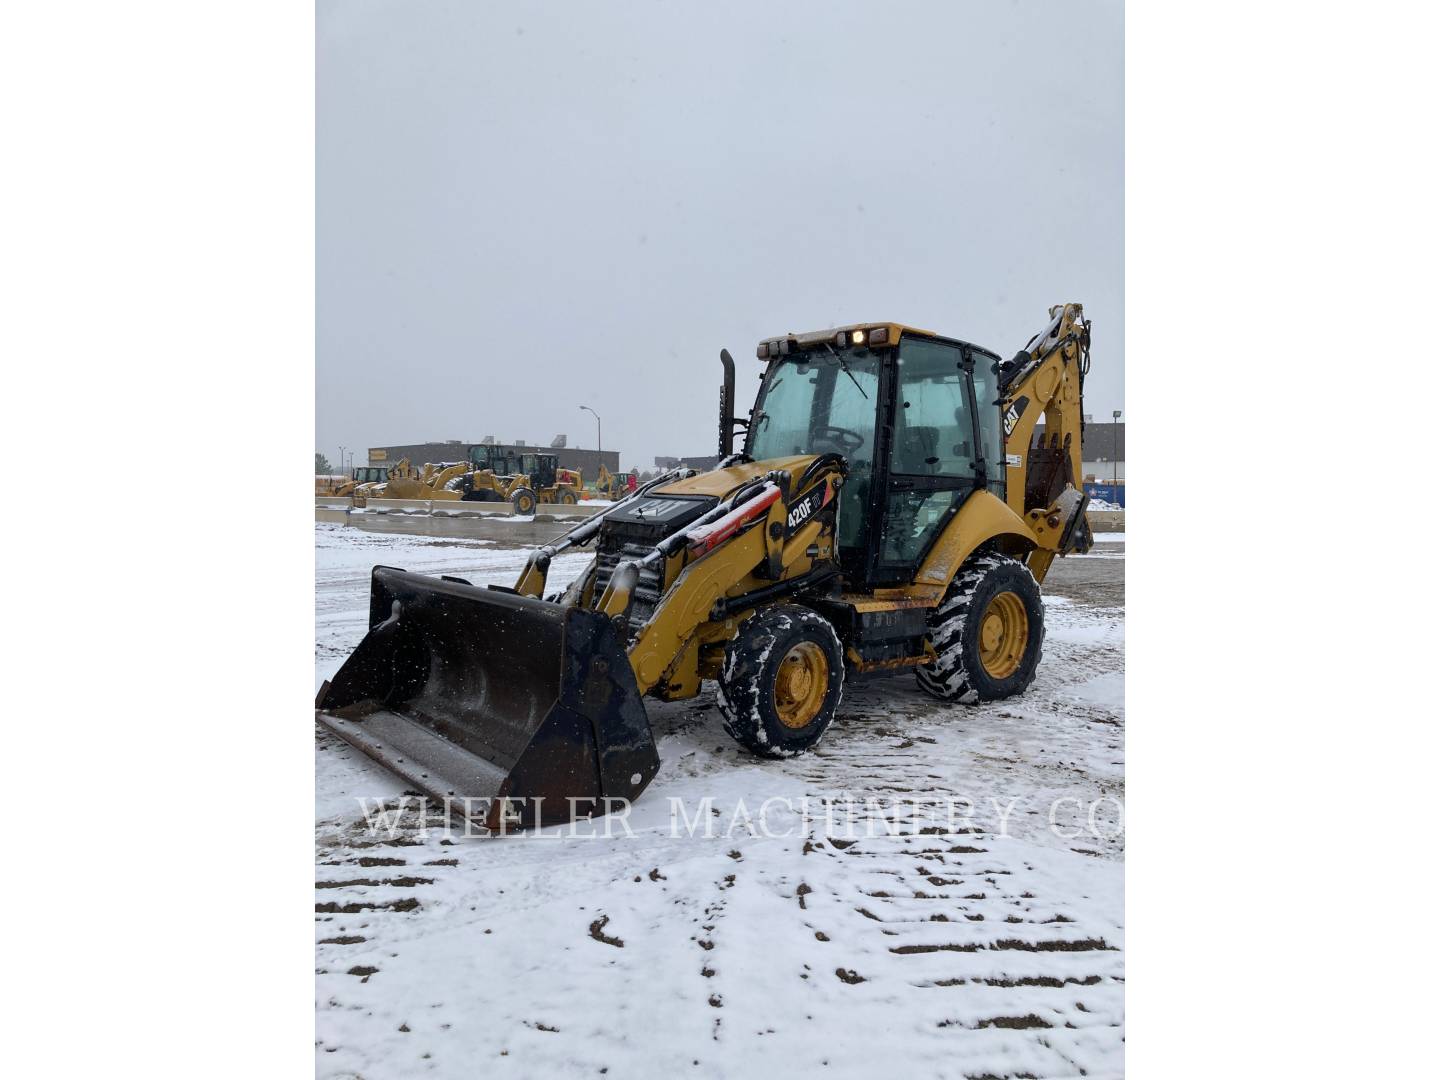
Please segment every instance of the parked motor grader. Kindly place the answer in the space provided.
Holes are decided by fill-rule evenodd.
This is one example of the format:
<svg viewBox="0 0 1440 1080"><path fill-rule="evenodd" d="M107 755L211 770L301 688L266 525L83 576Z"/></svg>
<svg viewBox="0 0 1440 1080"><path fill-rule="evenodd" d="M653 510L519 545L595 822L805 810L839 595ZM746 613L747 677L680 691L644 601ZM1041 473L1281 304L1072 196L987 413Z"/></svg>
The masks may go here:
<svg viewBox="0 0 1440 1080"><path fill-rule="evenodd" d="M712 679L725 730L760 757L790 756L815 746L833 721L845 682L912 671L924 691L947 703L989 702L1022 692L1034 680L1044 633L1040 586L1055 557L1091 547L1080 476L1083 384L1090 360L1090 327L1078 303L1052 307L1048 325L1011 361L971 343L894 323L870 323L766 339L756 352L767 368L748 418L734 416L734 362L723 350L719 465L710 471L673 470L531 553L513 589L377 566L373 571L368 634L317 698L319 723L460 814L493 830L562 822L609 809L642 793L660 766L643 698L688 699ZM594 543L596 556L562 592L547 594L547 574L557 553ZM744 450L733 451L736 427L744 429ZM1043 415L1043 445L1030 442Z"/></svg>

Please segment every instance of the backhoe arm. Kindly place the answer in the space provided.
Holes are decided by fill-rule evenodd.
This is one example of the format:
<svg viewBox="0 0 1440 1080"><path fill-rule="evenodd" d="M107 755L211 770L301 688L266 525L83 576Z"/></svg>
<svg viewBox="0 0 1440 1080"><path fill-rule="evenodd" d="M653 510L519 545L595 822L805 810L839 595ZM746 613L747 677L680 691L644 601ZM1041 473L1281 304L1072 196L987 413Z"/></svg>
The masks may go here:
<svg viewBox="0 0 1440 1080"><path fill-rule="evenodd" d="M1006 460L1007 504L1036 534L1037 547L1027 562L1038 581L1042 580L1056 554L1088 549L1090 542L1083 511L1088 500L1082 490L1083 384L1089 366L1090 326L1079 303L1068 303L1050 308L1051 321L1002 371L1001 411ZM1034 430L1044 417L1043 446L1034 446Z"/></svg>

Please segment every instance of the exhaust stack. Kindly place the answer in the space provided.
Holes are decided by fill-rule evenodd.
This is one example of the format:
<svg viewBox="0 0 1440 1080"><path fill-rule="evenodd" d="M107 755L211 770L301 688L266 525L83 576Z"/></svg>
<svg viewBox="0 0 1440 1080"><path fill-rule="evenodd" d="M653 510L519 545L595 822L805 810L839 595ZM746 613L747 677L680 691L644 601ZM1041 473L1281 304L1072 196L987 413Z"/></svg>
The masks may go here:
<svg viewBox="0 0 1440 1080"><path fill-rule="evenodd" d="M735 377L735 367L733 359L727 349L722 349L720 355L724 371L720 396L719 419L719 453L722 460L733 455L734 427L737 419L734 415Z"/></svg>

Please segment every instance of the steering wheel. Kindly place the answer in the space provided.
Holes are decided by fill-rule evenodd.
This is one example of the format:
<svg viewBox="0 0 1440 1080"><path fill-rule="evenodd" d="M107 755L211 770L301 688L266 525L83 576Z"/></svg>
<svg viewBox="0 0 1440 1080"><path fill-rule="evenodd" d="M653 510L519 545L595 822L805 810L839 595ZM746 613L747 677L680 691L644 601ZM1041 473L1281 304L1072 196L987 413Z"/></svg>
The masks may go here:
<svg viewBox="0 0 1440 1080"><path fill-rule="evenodd" d="M817 435L817 441L831 442L840 448L841 453L847 455L865 445L867 440L863 435L850 429L833 425L826 425L820 429Z"/></svg>

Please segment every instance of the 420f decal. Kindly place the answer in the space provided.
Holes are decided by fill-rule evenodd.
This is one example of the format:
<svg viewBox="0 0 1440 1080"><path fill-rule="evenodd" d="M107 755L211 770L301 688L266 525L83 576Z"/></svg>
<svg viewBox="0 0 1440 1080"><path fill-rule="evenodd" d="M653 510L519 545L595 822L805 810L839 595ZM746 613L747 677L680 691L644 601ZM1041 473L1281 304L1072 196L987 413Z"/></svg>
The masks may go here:
<svg viewBox="0 0 1440 1080"><path fill-rule="evenodd" d="M786 520L787 534L792 534L820 511L832 499L832 491L828 483L822 481L796 500L789 509Z"/></svg>

